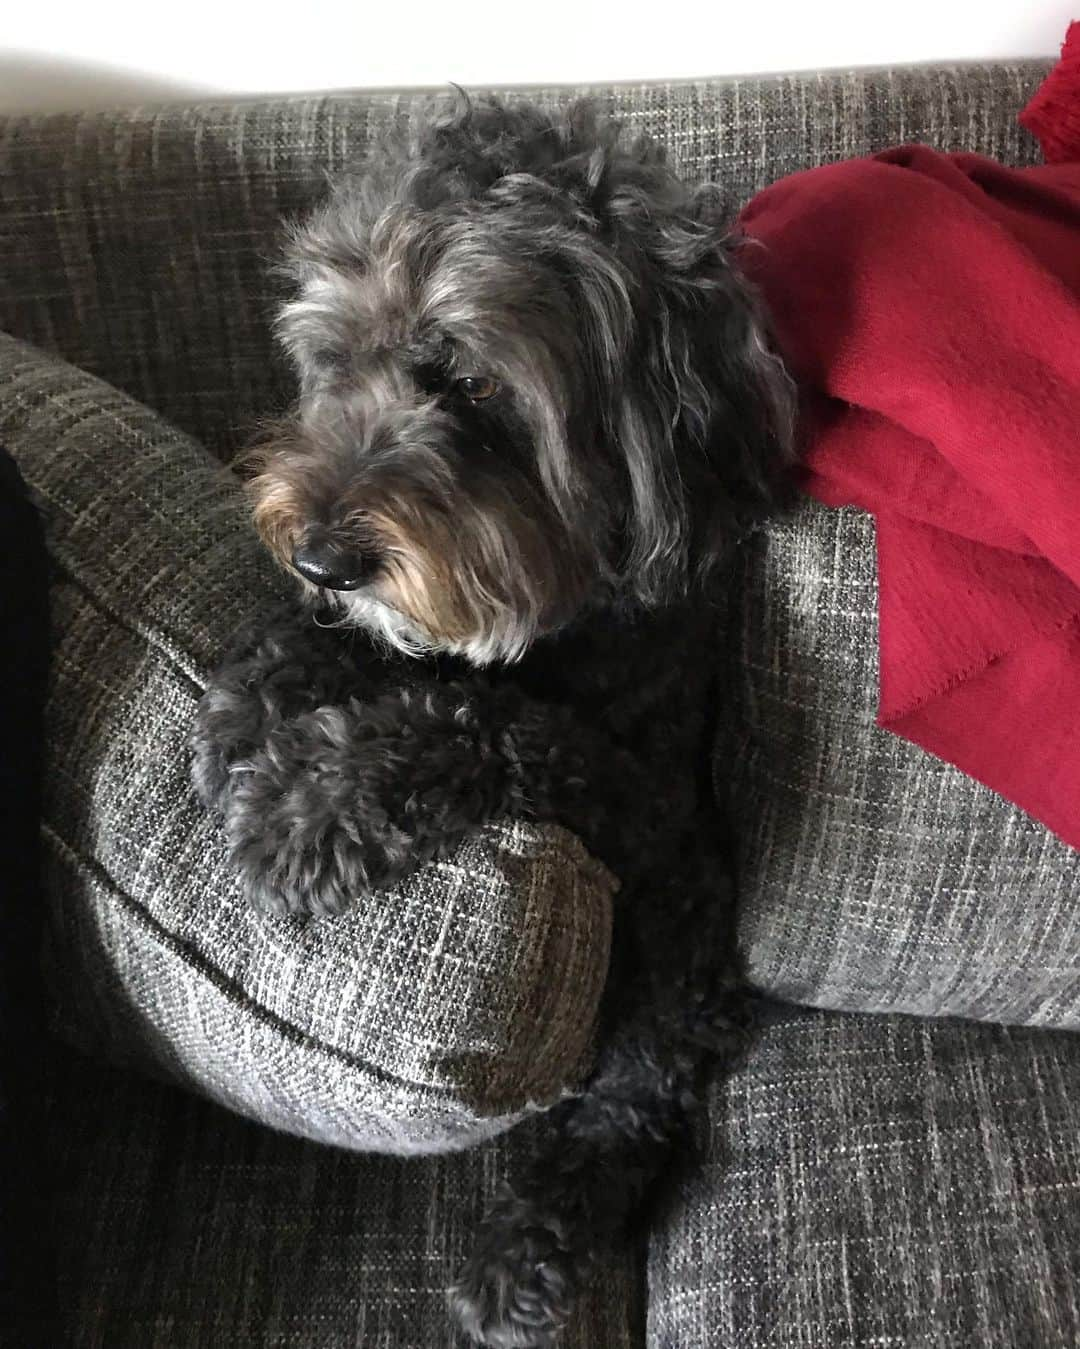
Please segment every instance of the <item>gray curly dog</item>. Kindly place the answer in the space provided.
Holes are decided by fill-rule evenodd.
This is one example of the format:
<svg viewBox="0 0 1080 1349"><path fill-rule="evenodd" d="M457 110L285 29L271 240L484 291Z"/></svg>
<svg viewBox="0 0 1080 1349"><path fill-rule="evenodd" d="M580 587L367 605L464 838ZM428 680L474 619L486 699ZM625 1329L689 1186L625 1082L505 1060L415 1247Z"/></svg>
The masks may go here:
<svg viewBox="0 0 1080 1349"><path fill-rule="evenodd" d="M447 851L490 819L525 814L566 824L623 882L597 1062L584 1092L547 1115L548 1141L532 1172L498 1192L450 1299L461 1326L476 1343L499 1347L548 1345L600 1251L624 1235L691 1125L705 1067L741 1048L750 1013L736 976L726 855L708 781L710 597L732 545L779 501L790 455L794 397L755 296L736 269L739 242L726 236L715 191L689 192L648 141L630 141L586 104L554 116L527 105L463 100L409 143L390 141L291 236L279 333L299 375L299 402L254 451L250 487L259 534L300 583L299 600L244 637L203 700L195 733L195 782L206 804L220 812L252 903L279 913L329 915Z"/></svg>

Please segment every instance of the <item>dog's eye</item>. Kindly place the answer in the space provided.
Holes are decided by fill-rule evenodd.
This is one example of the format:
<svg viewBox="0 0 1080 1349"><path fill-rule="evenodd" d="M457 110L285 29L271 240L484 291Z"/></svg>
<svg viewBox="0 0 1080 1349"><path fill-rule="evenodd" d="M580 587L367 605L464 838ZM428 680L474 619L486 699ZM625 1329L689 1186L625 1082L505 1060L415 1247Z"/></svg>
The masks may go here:
<svg viewBox="0 0 1080 1349"><path fill-rule="evenodd" d="M471 376L458 379L455 384L455 390L471 401L476 402L484 401L492 397L498 390L499 386L497 381L490 377L482 376Z"/></svg>
<svg viewBox="0 0 1080 1349"><path fill-rule="evenodd" d="M350 356L348 352L339 348L321 348L314 353L313 360L316 365L327 371L342 372L348 369L350 364Z"/></svg>

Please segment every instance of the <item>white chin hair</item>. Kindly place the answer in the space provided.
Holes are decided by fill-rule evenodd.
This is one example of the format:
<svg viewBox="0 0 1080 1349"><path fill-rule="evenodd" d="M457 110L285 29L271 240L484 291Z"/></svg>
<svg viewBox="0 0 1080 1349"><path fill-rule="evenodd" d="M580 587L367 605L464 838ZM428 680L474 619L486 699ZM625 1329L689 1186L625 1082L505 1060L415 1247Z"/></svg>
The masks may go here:
<svg viewBox="0 0 1080 1349"><path fill-rule="evenodd" d="M336 592L331 596L341 616L330 626L361 627L388 647L407 656L416 657L439 653L461 656L475 666L484 666L496 661L515 662L524 654L535 634L531 627L507 625L507 631L484 634L458 642L434 639L411 620L369 592Z"/></svg>

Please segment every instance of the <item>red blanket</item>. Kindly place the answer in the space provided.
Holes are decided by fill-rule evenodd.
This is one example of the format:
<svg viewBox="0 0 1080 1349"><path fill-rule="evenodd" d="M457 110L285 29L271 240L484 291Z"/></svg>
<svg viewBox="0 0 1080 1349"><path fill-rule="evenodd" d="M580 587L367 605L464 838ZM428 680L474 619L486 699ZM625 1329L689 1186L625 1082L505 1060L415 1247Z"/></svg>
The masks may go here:
<svg viewBox="0 0 1080 1349"><path fill-rule="evenodd" d="M773 312L780 346L806 393L808 491L827 504L863 506L876 518L880 597L880 724L956 765L1029 811L1076 848L1080 840L1080 163L1011 170L975 156L904 147L868 159L827 166L783 180L753 199L741 218L742 229L762 244L742 254Z"/></svg>

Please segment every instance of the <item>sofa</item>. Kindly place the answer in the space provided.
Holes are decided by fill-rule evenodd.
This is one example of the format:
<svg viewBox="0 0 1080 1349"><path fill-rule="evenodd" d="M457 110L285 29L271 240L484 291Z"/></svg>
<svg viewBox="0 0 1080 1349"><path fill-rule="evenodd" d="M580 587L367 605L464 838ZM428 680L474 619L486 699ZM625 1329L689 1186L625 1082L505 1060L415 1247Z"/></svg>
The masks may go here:
<svg viewBox="0 0 1080 1349"><path fill-rule="evenodd" d="M379 127L418 116L422 94L297 97L0 120L0 438L37 504L48 549L52 647L42 752L40 913L48 1030L34 1050L45 1065L46 1106L32 1222L53 1256L55 1320L24 1318L5 1343L172 1349L207 1347L446 1349L459 1344L444 1299L485 1199L529 1147L540 1116L588 1076L619 882L564 829L501 821L397 890L317 923L258 916L243 905L218 823L200 811L189 789L187 735L196 700L237 629L288 589L252 539L230 460L291 394L269 330L276 288L270 268L282 222L320 198L327 172L348 172ZM707 1117L639 1232L600 1269L560 1342L567 1349L883 1349L887 1346L1064 1346L1080 1343L1080 896L1076 855L1034 820L947 765L876 727L877 651L873 520L803 501L747 541L736 556L708 659L718 686L714 755L718 824L732 836L742 966L759 1002L757 1034L735 1072L710 1086ZM1049 66L1027 61L590 89L606 109L660 140L686 177L719 183L733 210L778 176L907 141L1034 164L1038 148L1015 121ZM528 96L559 103L581 92L555 87Z"/></svg>

